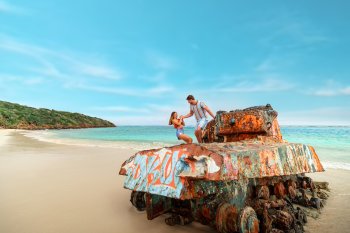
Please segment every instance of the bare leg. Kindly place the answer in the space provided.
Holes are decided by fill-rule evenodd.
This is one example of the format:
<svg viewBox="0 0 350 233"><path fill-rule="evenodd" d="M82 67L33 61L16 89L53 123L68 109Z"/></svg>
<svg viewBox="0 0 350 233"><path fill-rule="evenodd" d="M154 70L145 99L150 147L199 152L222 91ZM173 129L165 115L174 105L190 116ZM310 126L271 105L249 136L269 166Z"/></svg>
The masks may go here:
<svg viewBox="0 0 350 233"><path fill-rule="evenodd" d="M200 127L198 127L195 131L195 135L197 139L198 143L202 143L202 131Z"/></svg>
<svg viewBox="0 0 350 233"><path fill-rule="evenodd" d="M205 129L206 130L202 130L202 139L206 134L207 130Z"/></svg>
<svg viewBox="0 0 350 233"><path fill-rule="evenodd" d="M192 138L185 134L181 134L180 136L179 134L179 138L187 143L192 143L193 139L192 141Z"/></svg>

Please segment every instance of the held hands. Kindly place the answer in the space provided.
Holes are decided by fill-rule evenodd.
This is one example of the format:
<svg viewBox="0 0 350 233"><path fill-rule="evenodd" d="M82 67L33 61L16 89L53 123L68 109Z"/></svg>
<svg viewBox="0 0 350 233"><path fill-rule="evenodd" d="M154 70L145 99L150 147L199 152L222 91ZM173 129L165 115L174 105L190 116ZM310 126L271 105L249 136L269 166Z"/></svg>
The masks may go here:
<svg viewBox="0 0 350 233"><path fill-rule="evenodd" d="M184 126L185 125L184 118L181 114L179 121L180 119L180 124Z"/></svg>

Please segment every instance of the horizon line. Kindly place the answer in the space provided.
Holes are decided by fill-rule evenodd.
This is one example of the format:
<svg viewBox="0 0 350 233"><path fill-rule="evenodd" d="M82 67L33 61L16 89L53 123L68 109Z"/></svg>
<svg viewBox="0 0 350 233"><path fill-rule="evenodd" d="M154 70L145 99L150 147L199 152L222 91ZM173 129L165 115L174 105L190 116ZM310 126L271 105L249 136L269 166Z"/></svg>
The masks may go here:
<svg viewBox="0 0 350 233"><path fill-rule="evenodd" d="M349 125L319 125L321 124L316 125L304 124L306 125L297 124L293 125L293 124L281 124L279 125L284 127L287 126L291 126L295 127L299 126L314 127L321 127L319 126L328 127L350 127L350 123ZM116 124L116 127L121 126L158 126L171 127L171 125L134 125L122 124L120 125ZM196 125L186 125L188 126L184 126L187 127L193 127Z"/></svg>

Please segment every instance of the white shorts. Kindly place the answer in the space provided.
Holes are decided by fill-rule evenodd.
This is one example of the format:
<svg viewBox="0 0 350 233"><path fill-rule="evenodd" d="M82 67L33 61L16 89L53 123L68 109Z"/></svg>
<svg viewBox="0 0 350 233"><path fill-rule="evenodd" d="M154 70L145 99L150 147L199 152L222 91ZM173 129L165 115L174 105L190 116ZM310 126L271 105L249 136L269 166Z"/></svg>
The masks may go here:
<svg viewBox="0 0 350 233"><path fill-rule="evenodd" d="M198 121L197 122L196 127L196 131L199 126L202 130L205 129L206 125L207 125L208 121L206 118L202 118Z"/></svg>

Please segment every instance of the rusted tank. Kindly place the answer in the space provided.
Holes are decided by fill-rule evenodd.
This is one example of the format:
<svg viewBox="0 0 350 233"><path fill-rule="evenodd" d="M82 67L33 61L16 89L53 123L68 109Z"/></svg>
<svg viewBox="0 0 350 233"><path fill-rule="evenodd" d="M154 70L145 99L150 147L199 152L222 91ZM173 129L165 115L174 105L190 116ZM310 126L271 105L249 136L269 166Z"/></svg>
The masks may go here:
<svg viewBox="0 0 350 233"><path fill-rule="evenodd" d="M313 147L298 143L290 143L283 140L277 119L277 112L269 105L227 112L219 111L214 119L208 123L203 138L204 143L198 144L183 144L170 147L140 151L125 161L121 167L119 174L126 176L124 187L131 190L131 203L140 211L146 210L148 220L164 214L170 215L164 220L168 225L185 224L195 221L214 227L219 233L244 232L304 232L303 225L308 221L302 206L319 210L323 205L328 195L320 189L323 185L316 185L304 173L323 172L324 169Z"/></svg>

